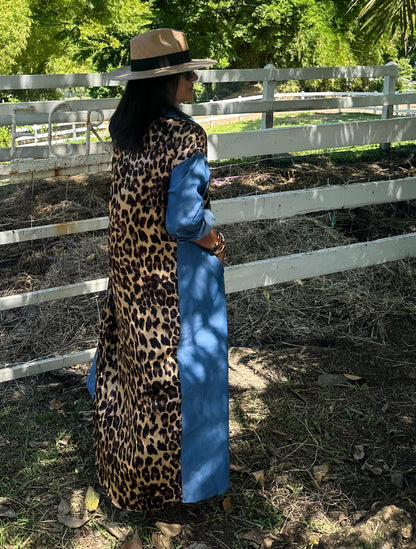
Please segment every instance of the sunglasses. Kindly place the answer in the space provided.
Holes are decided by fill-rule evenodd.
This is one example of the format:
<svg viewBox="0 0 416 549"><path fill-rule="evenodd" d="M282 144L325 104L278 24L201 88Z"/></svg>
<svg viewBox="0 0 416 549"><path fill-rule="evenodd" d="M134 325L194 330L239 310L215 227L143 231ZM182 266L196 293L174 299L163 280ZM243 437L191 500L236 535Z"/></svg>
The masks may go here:
<svg viewBox="0 0 416 549"><path fill-rule="evenodd" d="M193 71L186 71L188 72L181 73L181 77L182 75L187 81L191 81L195 76L195 72Z"/></svg>

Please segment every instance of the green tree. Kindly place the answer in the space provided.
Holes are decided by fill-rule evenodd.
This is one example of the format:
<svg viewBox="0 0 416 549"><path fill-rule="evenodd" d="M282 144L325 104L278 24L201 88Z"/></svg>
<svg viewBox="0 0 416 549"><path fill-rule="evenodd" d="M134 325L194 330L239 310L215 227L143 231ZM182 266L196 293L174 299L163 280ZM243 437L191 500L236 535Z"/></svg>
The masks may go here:
<svg viewBox="0 0 416 549"><path fill-rule="evenodd" d="M20 52L15 58L15 62L21 73L34 74L61 72L75 72L70 68L73 64L72 58L77 48L77 41L81 38L83 26L92 24L96 21L110 21L111 13L105 0L29 0L32 21L25 49ZM73 69L78 70L83 67L73 67Z"/></svg>
<svg viewBox="0 0 416 549"><path fill-rule="evenodd" d="M137 0L1 0L5 7L0 34L0 72L6 73L11 72L32 74L93 71L102 66L119 66L122 57L117 57L117 51L124 52L129 38L138 31L147 23L151 3Z"/></svg>
<svg viewBox="0 0 416 549"><path fill-rule="evenodd" d="M416 4L415 0L369 0L365 2L362 0L351 0L350 5L350 10L358 6L361 8L358 14L358 17L362 23L362 28L366 31L368 36L378 41L384 33L388 33L394 37L397 31L400 35L405 52L414 47L415 43L416 13Z"/></svg>
<svg viewBox="0 0 416 549"><path fill-rule="evenodd" d="M252 0L245 2L234 0L209 0L189 4L187 0L153 0L153 27L170 26L185 31L194 57L209 56L219 61L219 67L261 67L269 63L282 67L360 64L383 62L386 56L388 61L397 51L391 41L381 41L376 48L372 41L365 41L360 34L355 10L348 10L351 0ZM387 56L386 48L390 50Z"/></svg>
<svg viewBox="0 0 416 549"><path fill-rule="evenodd" d="M0 73L7 74L11 72L15 69L16 63L15 59L26 47L28 38L30 34L32 22L30 18L31 13L29 4L29 0L2 0L2 20L0 28Z"/></svg>
<svg viewBox="0 0 416 549"><path fill-rule="evenodd" d="M128 64L129 60L129 42L133 36L148 29L151 16L150 3L133 0L115 0L113 3L111 21L103 25L83 29L83 35L78 44L78 51L73 58L80 62L90 62L97 71L104 72Z"/></svg>

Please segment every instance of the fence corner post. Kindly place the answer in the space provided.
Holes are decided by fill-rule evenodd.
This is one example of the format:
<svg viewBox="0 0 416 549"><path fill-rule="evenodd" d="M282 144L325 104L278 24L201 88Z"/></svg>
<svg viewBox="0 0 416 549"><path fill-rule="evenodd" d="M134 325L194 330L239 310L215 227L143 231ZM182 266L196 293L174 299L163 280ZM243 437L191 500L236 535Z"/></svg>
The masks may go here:
<svg viewBox="0 0 416 549"><path fill-rule="evenodd" d="M263 101L274 101L275 81L267 79L263 79ZM261 129L273 128L273 118L274 112L270 111L262 114L262 118ZM276 70L276 67L272 64L267 64L264 68L265 71L273 69Z"/></svg>
<svg viewBox="0 0 416 549"><path fill-rule="evenodd" d="M383 96L394 94L396 89L396 85L398 77L398 64L391 61L386 64L386 66L394 66L395 70L393 74L389 75L383 77L384 84L383 85ZM393 117L394 103L390 103L382 106L382 114L381 119L385 120L389 119ZM390 150L390 143L381 143L380 146L382 150Z"/></svg>

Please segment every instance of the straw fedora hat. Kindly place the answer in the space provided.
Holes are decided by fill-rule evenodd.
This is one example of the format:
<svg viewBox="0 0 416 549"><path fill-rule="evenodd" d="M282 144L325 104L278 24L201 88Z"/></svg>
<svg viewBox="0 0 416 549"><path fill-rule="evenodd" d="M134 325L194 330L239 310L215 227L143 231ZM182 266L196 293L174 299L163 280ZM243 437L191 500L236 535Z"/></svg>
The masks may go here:
<svg viewBox="0 0 416 549"><path fill-rule="evenodd" d="M125 81L135 79L153 78L173 74L204 68L213 65L217 61L210 59L191 59L185 35L181 32L173 29L165 28L161 28L137 35L130 40L130 66L113 70L109 74L110 80Z"/></svg>

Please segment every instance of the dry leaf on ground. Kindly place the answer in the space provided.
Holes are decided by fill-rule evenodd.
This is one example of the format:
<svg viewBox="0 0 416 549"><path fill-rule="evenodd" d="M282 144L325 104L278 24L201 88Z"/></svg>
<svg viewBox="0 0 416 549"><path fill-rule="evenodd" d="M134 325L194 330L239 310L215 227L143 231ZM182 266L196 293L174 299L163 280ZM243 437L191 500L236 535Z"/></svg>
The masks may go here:
<svg viewBox="0 0 416 549"><path fill-rule="evenodd" d="M265 477L264 472L262 469L261 471L253 472L252 474L255 479L263 491L265 484Z"/></svg>
<svg viewBox="0 0 416 549"><path fill-rule="evenodd" d="M64 405L65 404L61 401L56 399L54 399L49 402L49 406L50 410L57 410L61 409Z"/></svg>
<svg viewBox="0 0 416 549"><path fill-rule="evenodd" d="M94 489L92 486L89 486L86 492L85 499L85 508L89 511L94 511L97 509L99 502L99 495Z"/></svg>
<svg viewBox="0 0 416 549"><path fill-rule="evenodd" d="M244 472L246 470L246 466L234 463L230 463L230 471L240 472Z"/></svg>
<svg viewBox="0 0 416 549"><path fill-rule="evenodd" d="M108 523L102 520L101 520L94 518L94 522L99 525L106 530L114 537L119 540L120 540L124 538L128 535L129 531L128 527L123 527L118 525L114 523Z"/></svg>
<svg viewBox="0 0 416 549"><path fill-rule="evenodd" d="M263 544L264 534L259 530L253 530L241 535L241 538L255 543L259 545Z"/></svg>
<svg viewBox="0 0 416 549"><path fill-rule="evenodd" d="M80 518L68 515L58 515L58 521L66 526L70 528L76 529L81 527L89 521L90 519L91 518L87 517Z"/></svg>
<svg viewBox="0 0 416 549"><path fill-rule="evenodd" d="M355 446L353 455L354 459L358 461L363 459L365 457L364 446L365 445L361 444Z"/></svg>
<svg viewBox="0 0 416 549"><path fill-rule="evenodd" d="M340 374L321 374L318 378L318 384L322 386L332 386L345 385L347 384L347 380L344 375Z"/></svg>
<svg viewBox="0 0 416 549"><path fill-rule="evenodd" d="M153 546L157 549L170 549L170 538L166 536L160 532L155 532L153 533L152 534L152 542Z"/></svg>
<svg viewBox="0 0 416 549"><path fill-rule="evenodd" d="M230 497L226 497L223 502L223 508L227 517L229 515L232 513L233 509L232 503Z"/></svg>
<svg viewBox="0 0 416 549"><path fill-rule="evenodd" d="M179 524L170 524L159 521L155 522L155 526L159 529L162 534L169 538L173 538L180 534L182 531L182 526Z"/></svg>
<svg viewBox="0 0 416 549"><path fill-rule="evenodd" d="M349 380L354 381L358 381L362 379L362 377L354 375L348 374L344 374L344 378L345 377Z"/></svg>
<svg viewBox="0 0 416 549"><path fill-rule="evenodd" d="M130 541L126 542L125 542L121 545L120 549L143 549L143 546L141 541L136 531L133 536L133 537Z"/></svg>
<svg viewBox="0 0 416 549"><path fill-rule="evenodd" d="M70 435L65 435L58 441L58 445L61 446L67 446L68 444L70 439Z"/></svg>
<svg viewBox="0 0 416 549"><path fill-rule="evenodd" d="M328 464L322 464L324 465L314 466L313 469L313 477L316 483L320 483L326 480L329 474L330 469Z"/></svg>
<svg viewBox="0 0 416 549"><path fill-rule="evenodd" d="M4 505L0 505L0 517L9 518L14 518L16 515L12 508Z"/></svg>
<svg viewBox="0 0 416 549"><path fill-rule="evenodd" d="M368 471L377 476L381 475L386 472L388 471L388 466L382 461L377 462L377 464L373 463L372 463L367 460L362 466L361 469L362 470Z"/></svg>
<svg viewBox="0 0 416 549"><path fill-rule="evenodd" d="M12 502L11 498L2 496L0 496L0 505L9 506L13 503Z"/></svg>
<svg viewBox="0 0 416 549"><path fill-rule="evenodd" d="M70 506L68 502L63 498L62 497L58 506L58 514L61 515L65 515L69 514L70 510Z"/></svg>
<svg viewBox="0 0 416 549"><path fill-rule="evenodd" d="M392 471L390 474L390 478L392 485L399 489L402 489L404 484L404 476L402 472L400 471Z"/></svg>
<svg viewBox="0 0 416 549"><path fill-rule="evenodd" d="M273 546L274 538L269 534L265 534L260 530L256 529L250 531L245 534L241 535L241 538L252 542L260 546L260 549L269 549Z"/></svg>

